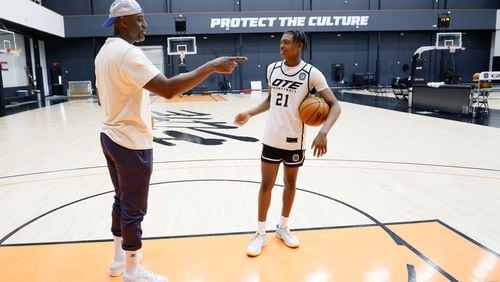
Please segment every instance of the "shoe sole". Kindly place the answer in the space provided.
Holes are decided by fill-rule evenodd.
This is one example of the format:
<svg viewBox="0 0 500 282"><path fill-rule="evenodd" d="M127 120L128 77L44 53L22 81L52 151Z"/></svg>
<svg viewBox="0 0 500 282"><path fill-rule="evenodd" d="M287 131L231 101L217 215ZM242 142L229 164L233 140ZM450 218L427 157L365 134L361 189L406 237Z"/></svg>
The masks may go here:
<svg viewBox="0 0 500 282"><path fill-rule="evenodd" d="M249 252L246 253L248 257L256 257L260 255L261 253L262 252L256 253L247 253Z"/></svg>
<svg viewBox="0 0 500 282"><path fill-rule="evenodd" d="M113 277L117 277L122 275L123 274L125 270L125 265L124 267L120 269L114 270L109 269L109 276ZM143 258L142 254L139 254L139 263L141 263Z"/></svg>
<svg viewBox="0 0 500 282"><path fill-rule="evenodd" d="M119 276L123 274L124 270L120 270L114 271L110 270L109 272L109 276L114 277L115 277Z"/></svg>
<svg viewBox="0 0 500 282"><path fill-rule="evenodd" d="M288 247L293 248L297 248L301 245L300 244L294 245L287 244L287 242L277 233L276 232L276 237L283 241L283 243Z"/></svg>
<svg viewBox="0 0 500 282"><path fill-rule="evenodd" d="M267 245L267 243L263 245L261 251L257 253L251 253L247 252L247 254L246 252L247 256L251 257L255 257L260 255L262 253L262 249Z"/></svg>

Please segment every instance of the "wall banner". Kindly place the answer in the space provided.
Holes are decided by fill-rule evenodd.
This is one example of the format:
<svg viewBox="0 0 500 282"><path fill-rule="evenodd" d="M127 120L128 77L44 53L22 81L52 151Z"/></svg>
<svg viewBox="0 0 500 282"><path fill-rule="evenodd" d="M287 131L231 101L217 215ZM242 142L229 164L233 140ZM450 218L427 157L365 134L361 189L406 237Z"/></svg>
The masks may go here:
<svg viewBox="0 0 500 282"><path fill-rule="evenodd" d="M367 26L369 23L369 16L289 16L285 17L282 16L278 17L212 17L210 20L210 29L215 30L223 30L228 31L232 29L259 28L287 27L288 28L317 27L323 27L348 26L352 27Z"/></svg>

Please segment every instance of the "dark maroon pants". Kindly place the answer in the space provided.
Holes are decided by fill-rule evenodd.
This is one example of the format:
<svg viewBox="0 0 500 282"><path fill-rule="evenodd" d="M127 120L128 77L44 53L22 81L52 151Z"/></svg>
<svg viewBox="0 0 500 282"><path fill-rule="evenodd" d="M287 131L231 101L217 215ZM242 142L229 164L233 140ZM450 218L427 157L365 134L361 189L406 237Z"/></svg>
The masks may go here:
<svg viewBox="0 0 500 282"><path fill-rule="evenodd" d="M102 132L100 137L103 152L106 158L109 171L115 190L114 201L112 209L112 223L111 230L114 236L123 237L123 244L122 246L124 250L133 251L140 249L142 245L142 234L141 223L147 211L147 203L150 177L152 172L152 149L144 150L132 150L121 146L115 143Z"/></svg>

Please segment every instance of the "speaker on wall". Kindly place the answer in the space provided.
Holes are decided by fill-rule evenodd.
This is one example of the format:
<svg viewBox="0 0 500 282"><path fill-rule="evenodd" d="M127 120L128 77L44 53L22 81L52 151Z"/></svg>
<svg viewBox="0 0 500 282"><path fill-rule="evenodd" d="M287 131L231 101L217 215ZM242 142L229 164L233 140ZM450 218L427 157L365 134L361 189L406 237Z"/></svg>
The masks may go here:
<svg viewBox="0 0 500 282"><path fill-rule="evenodd" d="M182 17L179 17L175 18L175 31L179 33L180 32L186 32L186 18Z"/></svg>
<svg viewBox="0 0 500 282"><path fill-rule="evenodd" d="M425 63L426 61L422 58L418 57L418 55L414 55L412 61L412 69L411 73L412 81L413 85L425 83L426 81L426 74Z"/></svg>

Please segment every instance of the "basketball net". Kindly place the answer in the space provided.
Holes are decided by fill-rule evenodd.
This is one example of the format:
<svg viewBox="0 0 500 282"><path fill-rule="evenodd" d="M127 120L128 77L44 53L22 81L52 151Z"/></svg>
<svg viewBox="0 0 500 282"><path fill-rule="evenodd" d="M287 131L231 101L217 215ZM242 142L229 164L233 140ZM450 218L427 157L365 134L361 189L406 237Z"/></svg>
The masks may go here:
<svg viewBox="0 0 500 282"><path fill-rule="evenodd" d="M178 53L179 51L180 59L180 63L183 64L184 64L185 60L186 51L184 50L179 50Z"/></svg>
<svg viewBox="0 0 500 282"><path fill-rule="evenodd" d="M21 52L21 48L8 48L6 49L7 53L11 54L17 57L20 56Z"/></svg>

